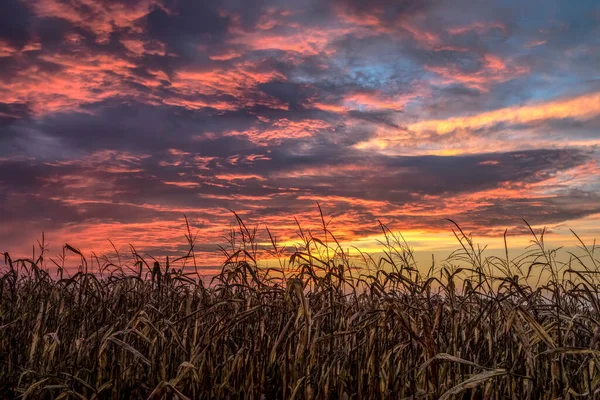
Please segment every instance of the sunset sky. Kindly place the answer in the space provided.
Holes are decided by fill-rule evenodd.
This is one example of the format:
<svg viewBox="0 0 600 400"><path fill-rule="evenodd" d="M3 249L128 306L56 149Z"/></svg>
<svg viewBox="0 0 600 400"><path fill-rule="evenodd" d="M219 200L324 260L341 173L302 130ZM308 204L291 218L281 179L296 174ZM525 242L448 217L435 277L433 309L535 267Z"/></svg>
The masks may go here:
<svg viewBox="0 0 600 400"><path fill-rule="evenodd" d="M379 233L377 219L402 232L418 250L454 247L446 218L453 218L469 232L494 244L507 227L516 242L525 229L522 218L569 242L568 227L588 241L600 236L600 7L598 0L437 0L213 0L2 0L0 19L0 252L27 253L43 231L54 255L66 241L86 251L110 249L109 238L119 247L130 243L155 255L183 250L183 213L200 232L198 250L213 252L234 220L229 209L234 210L250 225L269 226L282 243L296 241L295 217L309 228L318 226L317 200L342 242L370 247Z"/></svg>

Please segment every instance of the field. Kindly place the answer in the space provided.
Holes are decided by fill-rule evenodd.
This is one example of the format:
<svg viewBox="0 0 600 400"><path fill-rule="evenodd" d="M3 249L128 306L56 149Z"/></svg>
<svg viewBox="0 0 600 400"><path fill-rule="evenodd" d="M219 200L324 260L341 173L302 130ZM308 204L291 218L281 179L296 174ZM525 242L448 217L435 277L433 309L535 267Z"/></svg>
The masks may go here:
<svg viewBox="0 0 600 400"><path fill-rule="evenodd" d="M263 254L252 230L239 219L239 228L232 231L231 247L223 248L224 260L221 273L208 282L199 279L196 270L201 263L194 252L194 235L188 230L189 253L179 259L161 262L139 255L134 249L116 263L100 257L87 261L75 247L65 246L65 251L81 258L79 272L70 276L46 259L44 251L35 259L12 260L7 253L0 277L0 398L97 399L129 398L184 399L240 398L251 399L379 399L559 399L596 398L600 396L600 329L599 262L594 247L580 242L580 256L546 248L543 233L531 231L532 246L517 258L486 256L458 226L454 226L458 250L442 263L417 268L412 252L400 236L381 226L386 238L381 244L381 256L364 255L360 262L344 253L327 226L316 235L300 230L302 245L289 254L273 240L270 256L281 260L281 268L262 268L257 258Z"/></svg>

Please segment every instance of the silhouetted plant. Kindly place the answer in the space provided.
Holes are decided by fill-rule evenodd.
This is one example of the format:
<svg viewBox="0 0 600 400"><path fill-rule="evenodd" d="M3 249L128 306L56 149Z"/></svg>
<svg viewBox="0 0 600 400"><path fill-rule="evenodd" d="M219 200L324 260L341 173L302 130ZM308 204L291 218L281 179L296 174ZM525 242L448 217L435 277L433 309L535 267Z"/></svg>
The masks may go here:
<svg viewBox="0 0 600 400"><path fill-rule="evenodd" d="M546 248L543 236L531 231L534 246L518 258L488 257L455 223L454 232L461 247L442 263L420 269L407 242L382 224L381 256L362 253L362 264L354 264L324 223L320 238L299 228L302 244L288 257L270 233L271 255L279 259L279 268L260 267L256 232L235 215L238 226L231 231L230 246L221 248L225 259L220 272L207 283L200 279L194 245L196 236L185 219L189 252L181 258L162 262L139 255L133 247L128 263L117 253L116 264L107 256L93 256L94 272L81 252L67 244L61 257L47 269L43 240L38 258L13 260L5 253L5 267L0 276L0 396L4 398L177 398L181 399L244 398L264 399L287 398L406 398L439 399L460 398L596 398L600 389L600 338L599 263L594 247L580 242L583 255L567 254L567 261L559 263L555 251ZM65 277L65 256L72 252L80 258L79 272ZM546 278L537 283L535 278L545 274Z"/></svg>

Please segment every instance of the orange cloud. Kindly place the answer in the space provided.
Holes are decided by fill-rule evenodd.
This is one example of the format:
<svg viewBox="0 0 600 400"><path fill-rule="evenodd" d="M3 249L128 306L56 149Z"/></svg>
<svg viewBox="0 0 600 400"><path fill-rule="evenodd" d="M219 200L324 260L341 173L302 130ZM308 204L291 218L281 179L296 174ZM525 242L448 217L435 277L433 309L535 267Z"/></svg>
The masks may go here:
<svg viewBox="0 0 600 400"><path fill-rule="evenodd" d="M331 166L333 165L318 167L309 167L296 169L292 171L276 172L273 176L281 178L290 178L313 177L338 176L347 176L350 174L363 173L368 172L372 173L377 171L377 167L369 165L341 164L343 165Z"/></svg>
<svg viewBox="0 0 600 400"><path fill-rule="evenodd" d="M440 37L437 33L419 26L419 23L424 19L419 16L408 19L401 16L393 24L385 23L386 11L384 7L373 7L366 13L357 14L350 12L345 6L339 6L335 8L338 18L352 27L353 33L360 37L371 36L381 34L400 34L406 36L410 36L423 46L434 49L439 49L444 46Z"/></svg>
<svg viewBox="0 0 600 400"><path fill-rule="evenodd" d="M328 49L328 44L336 37L349 32L329 29L315 30L309 31L306 30L302 31L298 30L285 34L277 34L266 31L250 32L241 32L229 42L234 45L243 45L248 47L253 50L275 50L291 52L296 52L301 54L316 55L322 52L327 53L335 52L333 49Z"/></svg>
<svg viewBox="0 0 600 400"><path fill-rule="evenodd" d="M456 65L442 66L424 66L425 69L435 73L441 78L437 83L444 85L450 84L458 82L472 88L487 92L490 85L495 83L507 81L514 78L514 76L527 73L530 69L520 66L510 67L500 58L491 54L484 55L484 68L474 73L466 73L461 71Z"/></svg>
<svg viewBox="0 0 600 400"><path fill-rule="evenodd" d="M312 106L320 110L335 113L344 113L348 111L347 107L334 104L321 103L317 102L312 104Z"/></svg>
<svg viewBox="0 0 600 400"><path fill-rule="evenodd" d="M386 201L371 200L354 197L332 196L304 195L306 196L298 196L297 200L309 200L322 203L320 204L330 205L333 203L341 202L350 204L354 206L358 205L362 207L377 208L388 207L390 204Z"/></svg>
<svg viewBox="0 0 600 400"><path fill-rule="evenodd" d="M189 108L210 107L222 110L231 110L253 105L264 105L272 108L287 109L287 105L282 104L278 100L257 96L249 97L252 88L259 84L274 80L280 80L286 78L278 73L257 71L255 65L249 62L240 62L227 69L214 69L206 71L197 71L189 69L181 70L171 81L172 87L180 97L174 97L163 100L167 104L181 105ZM199 100L199 96L216 96L219 95L228 95L235 99L220 102ZM194 98L198 100L188 100Z"/></svg>
<svg viewBox="0 0 600 400"><path fill-rule="evenodd" d="M200 183L196 182L186 181L165 181L162 183L169 185L184 188L194 188L200 186Z"/></svg>
<svg viewBox="0 0 600 400"><path fill-rule="evenodd" d="M264 181L267 179L262 176L254 174L219 174L215 175L215 177L220 180L224 180L228 181L235 180L244 180L255 179L260 181Z"/></svg>
<svg viewBox="0 0 600 400"><path fill-rule="evenodd" d="M414 99L418 95L415 93L405 95L401 95L394 97L388 97L378 93L355 93L344 98L344 102L348 107L353 108L364 106L368 108L384 110L390 110L401 111L407 103Z"/></svg>
<svg viewBox="0 0 600 400"><path fill-rule="evenodd" d="M236 136L246 136L254 143L258 145L265 146L272 143L276 143L286 139L310 137L319 132L332 128L331 124L323 120L311 119L296 121L292 121L285 118L276 119L268 128L260 128L256 127L243 131L230 131L226 132L227 135Z"/></svg>
<svg viewBox="0 0 600 400"><path fill-rule="evenodd" d="M159 3L154 0L145 0L127 3L111 2L103 2L92 0L79 0L81 7L76 7L69 3L63 2L59 0L37 0L32 2L32 6L36 14L41 17L55 17L64 19L76 25L89 30L96 34L101 42L109 40L109 36L115 27L120 28L129 28L135 30L137 26L136 22L148 13L152 5ZM136 29L140 31L141 28Z"/></svg>
<svg viewBox="0 0 600 400"><path fill-rule="evenodd" d="M507 29L506 25L501 22L474 22L470 24L463 26L452 27L448 29L448 32L453 35L457 35L466 33L470 31L474 31L480 34L492 29L499 29L506 33L507 33Z"/></svg>
<svg viewBox="0 0 600 400"><path fill-rule="evenodd" d="M57 71L46 71L34 65L28 66L19 71L17 78L8 81L0 82L0 94L5 102L28 103L37 114L42 114L69 109L78 109L80 105L91 102L95 102L127 93L131 90L124 86L121 77L130 75L129 69L136 65L113 56L100 54L90 56L84 53L69 55L43 55L39 59L54 64L58 65L62 68Z"/></svg>

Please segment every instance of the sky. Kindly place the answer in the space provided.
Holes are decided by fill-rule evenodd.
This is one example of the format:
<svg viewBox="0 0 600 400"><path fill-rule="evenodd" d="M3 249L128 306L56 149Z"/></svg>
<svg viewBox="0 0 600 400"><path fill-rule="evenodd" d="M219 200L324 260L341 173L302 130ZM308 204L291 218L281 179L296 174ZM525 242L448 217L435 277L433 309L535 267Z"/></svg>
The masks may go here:
<svg viewBox="0 0 600 400"><path fill-rule="evenodd" d="M498 244L506 228L517 245L527 230L523 218L536 228L547 227L550 238L571 243L570 228L588 242L600 235L600 4L595 0L367 0L3 0L0 16L0 252L27 253L43 233L55 254L65 242L89 252L110 249L109 238L118 248L130 244L153 254L181 252L184 246L184 213L198 234L198 249L209 259L234 223L232 209L249 225L268 226L281 244L298 240L294 217L311 230L319 225L318 201L332 230L344 245L372 246L380 233L377 219L402 233L416 249L429 250L454 247L448 217L484 241Z"/></svg>

